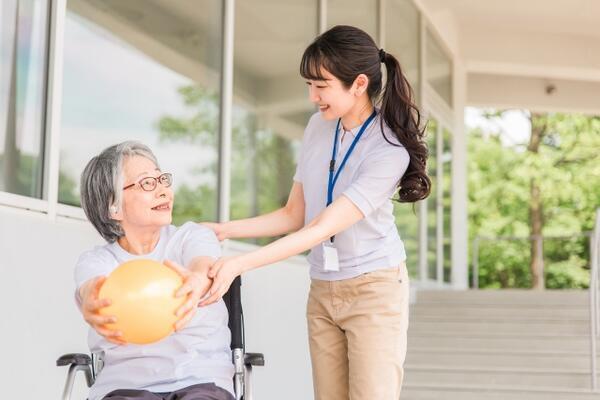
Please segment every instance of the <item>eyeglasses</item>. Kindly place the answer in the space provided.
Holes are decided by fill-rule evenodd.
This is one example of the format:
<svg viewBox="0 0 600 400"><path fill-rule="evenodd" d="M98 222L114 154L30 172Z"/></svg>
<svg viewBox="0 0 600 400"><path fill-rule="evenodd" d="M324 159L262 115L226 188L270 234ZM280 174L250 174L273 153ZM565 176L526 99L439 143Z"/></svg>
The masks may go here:
<svg viewBox="0 0 600 400"><path fill-rule="evenodd" d="M164 173L157 177L146 177L140 180L139 181L123 187L123 190L129 189L137 184L145 191L149 192L155 190L159 182L165 187L170 187L172 184L172 173Z"/></svg>

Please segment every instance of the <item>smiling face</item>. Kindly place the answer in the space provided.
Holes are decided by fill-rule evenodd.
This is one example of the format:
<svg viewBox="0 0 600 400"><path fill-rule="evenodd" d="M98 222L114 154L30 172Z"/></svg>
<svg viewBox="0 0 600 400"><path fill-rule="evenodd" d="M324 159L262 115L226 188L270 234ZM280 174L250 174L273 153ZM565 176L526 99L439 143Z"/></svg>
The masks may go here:
<svg viewBox="0 0 600 400"><path fill-rule="evenodd" d="M145 229L155 230L172 222L172 210L174 195L171 187L167 187L159 181L153 191L144 191L139 181L149 177L158 178L162 173L152 161L142 156L132 156L124 159L123 164L123 188L134 185L122 191L122 209L114 214L113 218L120 221L125 233L130 227L136 230Z"/></svg>
<svg viewBox="0 0 600 400"><path fill-rule="evenodd" d="M366 92L368 85L368 79L364 74L360 74L348 89L341 81L325 69L321 67L321 72L322 80L307 80L306 82L309 88L309 99L318 106L323 118L327 120L332 120L344 117L357 111L368 98Z"/></svg>
<svg viewBox="0 0 600 400"><path fill-rule="evenodd" d="M324 80L307 80L307 84L309 88L309 97L310 101L317 105L324 119L329 120L340 118L348 113L354 106L356 101L356 97L352 92L352 88L346 88L340 80L323 68L321 72Z"/></svg>

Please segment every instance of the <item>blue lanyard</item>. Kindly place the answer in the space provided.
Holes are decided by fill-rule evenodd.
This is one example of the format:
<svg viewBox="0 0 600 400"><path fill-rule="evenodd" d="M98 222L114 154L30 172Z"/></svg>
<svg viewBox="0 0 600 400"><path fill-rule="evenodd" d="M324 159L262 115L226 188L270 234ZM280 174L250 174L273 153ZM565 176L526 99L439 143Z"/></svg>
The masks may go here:
<svg viewBox="0 0 600 400"><path fill-rule="evenodd" d="M333 202L333 190L341 172L345 166L348 159L362 135L370 123L376 116L376 111L373 112L365 122L364 122L345 155L336 174L334 175L338 141L339 129L341 123L341 119L338 120L335 133L332 157L329 168L329 174L327 198L327 207Z"/></svg>
<svg viewBox="0 0 600 400"><path fill-rule="evenodd" d="M374 110L373 112L363 124L350 146L343 159L337 172L334 174L336 160L339 129L341 122L339 118L336 126L333 149L332 158L330 162L327 197L327 207L333 202L333 193L334 187L341 172L345 166L348 159L366 129L370 123L376 116L376 111ZM333 236L329 239L333 244L335 236Z"/></svg>
<svg viewBox="0 0 600 400"><path fill-rule="evenodd" d="M376 111L373 112L365 122L364 122L345 155L336 174L334 175L338 141L339 129L341 123L341 119L338 120L335 133L332 157L329 168L329 174L327 200L327 207L333 202L333 193L334 187L341 172L345 166L348 159L362 135L370 123L376 116Z"/></svg>

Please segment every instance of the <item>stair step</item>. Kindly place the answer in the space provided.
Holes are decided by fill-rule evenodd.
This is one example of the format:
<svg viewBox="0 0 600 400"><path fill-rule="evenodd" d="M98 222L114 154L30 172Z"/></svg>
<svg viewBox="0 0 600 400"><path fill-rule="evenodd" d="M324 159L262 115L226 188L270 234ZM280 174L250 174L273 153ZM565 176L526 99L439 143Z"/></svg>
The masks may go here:
<svg viewBox="0 0 600 400"><path fill-rule="evenodd" d="M541 291L509 289L501 290L475 290L459 291L437 290L424 290L417 292L416 299L417 304L429 304L433 303L452 304L507 304L516 305L521 304L528 305L537 304L547 306L561 305L576 306L585 306L589 304L589 295L588 291L582 290L549 290Z"/></svg>
<svg viewBox="0 0 600 400"><path fill-rule="evenodd" d="M545 291L513 290L443 291L424 290L417 292L416 303L411 306L408 339L408 351L405 367L406 372L402 400L571 400L600 398L600 393L591 393L590 360L589 292L582 290L549 290Z"/></svg>
<svg viewBox="0 0 600 400"><path fill-rule="evenodd" d="M567 321L556 320L550 321L531 321L527 322L504 320L468 320L462 321L452 320L422 320L417 317L410 322L409 329L409 335L411 330L420 331L459 332L480 333L504 333L527 334L538 334L552 332L556 334L590 334L589 322L579 322L575 323Z"/></svg>
<svg viewBox="0 0 600 400"><path fill-rule="evenodd" d="M527 316L520 316L516 315L507 317L491 315L473 317L475 316L424 316L413 313L410 317L410 322L425 322L432 323L439 322L446 323L451 322L466 323L484 323L488 322L493 323L510 323L529 324L533 323L540 324L554 324L565 325L580 324L589 325L589 318L584 317L580 318L568 317L560 318L552 316L532 318Z"/></svg>
<svg viewBox="0 0 600 400"><path fill-rule="evenodd" d="M410 331L408 338L408 349L414 348L441 347L460 349L459 351L467 351L471 349L480 350L489 349L487 350L520 351L518 350L571 352L572 351L584 353L589 351L590 347L590 343L589 336L583 335L554 335L550 336L536 335L509 335L483 334L478 335L459 333L453 335L449 334L426 332L418 332Z"/></svg>
<svg viewBox="0 0 600 400"><path fill-rule="evenodd" d="M585 400L598 399L599 394L586 389L576 390L565 390L561 388L545 387L507 387L485 386L471 386L467 387L454 385L418 385L408 384L403 387L401 398L403 400Z"/></svg>
<svg viewBox="0 0 600 400"><path fill-rule="evenodd" d="M589 320L590 314L589 305L581 306L555 306L549 307L542 305L511 305L485 304L481 305L463 304L459 305L439 304L434 304L430 303L424 304L417 303L410 308L410 316L427 317L437 317L458 318L465 317L474 318L483 317L506 318L526 318L535 319L558 318L567 318L579 320Z"/></svg>
<svg viewBox="0 0 600 400"><path fill-rule="evenodd" d="M554 352L532 351L502 351L463 349L426 347L428 348L409 347L406 360L406 364L432 364L445 367L459 365L464 366L488 368L494 367L525 368L571 369L584 370L590 367L590 358L588 353L582 352Z"/></svg>
<svg viewBox="0 0 600 400"><path fill-rule="evenodd" d="M507 386L511 387L518 386L553 387L558 387L567 389L579 389L591 387L591 378L589 370L562 370L509 368L442 367L435 365L420 365L406 364L405 369L405 384L427 384L458 385Z"/></svg>

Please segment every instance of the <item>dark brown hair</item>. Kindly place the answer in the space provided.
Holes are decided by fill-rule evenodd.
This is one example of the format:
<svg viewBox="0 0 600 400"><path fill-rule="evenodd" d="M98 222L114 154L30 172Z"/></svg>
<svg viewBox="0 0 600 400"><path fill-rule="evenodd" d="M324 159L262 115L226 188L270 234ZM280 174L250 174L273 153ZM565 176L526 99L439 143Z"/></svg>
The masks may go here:
<svg viewBox="0 0 600 400"><path fill-rule="evenodd" d="M424 137L425 126L421 127L420 113L413 100L413 94L410 84L402 72L400 65L395 57L379 49L372 38L365 32L355 27L339 25L332 28L319 36L308 46L303 55L300 66L300 76L310 80L324 80L322 68L338 78L346 88L350 88L358 75L365 74L369 80L367 94L373 103L380 102L382 135L387 142L394 145L385 135L383 128L384 121L394 133L401 145L405 147L410 156L410 161L407 169L399 183L399 202L415 202L426 198L430 194L431 182L426 172L426 161L428 157L428 150ZM382 93L382 78L381 63L385 64L387 75L386 85Z"/></svg>

